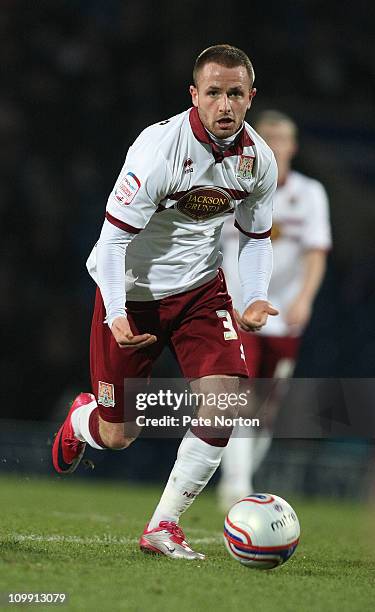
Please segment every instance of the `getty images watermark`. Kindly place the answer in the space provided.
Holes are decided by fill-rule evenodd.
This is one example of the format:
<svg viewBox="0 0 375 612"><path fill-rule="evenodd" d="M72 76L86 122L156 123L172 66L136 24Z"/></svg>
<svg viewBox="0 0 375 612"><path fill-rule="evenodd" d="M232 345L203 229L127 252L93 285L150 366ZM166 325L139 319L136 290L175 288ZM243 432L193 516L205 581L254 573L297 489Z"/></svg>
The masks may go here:
<svg viewBox="0 0 375 612"><path fill-rule="evenodd" d="M225 428L237 425L232 435L239 437L251 437L258 434L260 429L272 424L275 437L291 439L350 438L359 437L375 439L375 378L357 379L312 378L270 379L241 379L236 388L234 380L217 377L202 381L171 378L124 379L124 421L142 428L143 437L174 438L184 434L184 430L195 425L204 427ZM116 396L111 396L113 406L117 400ZM208 419L203 422L195 419ZM217 437L216 432L210 437Z"/></svg>
<svg viewBox="0 0 375 612"><path fill-rule="evenodd" d="M142 412L148 409L157 407L175 412L184 412L184 414L165 414L149 417L144 414L136 416L136 424L141 427L184 427L188 426L201 427L260 427L260 419L247 416L240 415L236 413L247 407L249 390L240 393L228 392L214 392L198 393L186 389L179 392L168 389L160 389L155 392L138 392L135 396L135 405L137 410ZM217 409L221 413L214 413Z"/></svg>

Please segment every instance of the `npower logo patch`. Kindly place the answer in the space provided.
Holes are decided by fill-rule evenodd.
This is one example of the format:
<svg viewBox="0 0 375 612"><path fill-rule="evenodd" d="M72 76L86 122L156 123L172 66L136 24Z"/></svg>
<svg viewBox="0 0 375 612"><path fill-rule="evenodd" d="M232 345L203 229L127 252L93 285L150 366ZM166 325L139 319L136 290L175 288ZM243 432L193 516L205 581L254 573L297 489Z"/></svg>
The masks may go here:
<svg viewBox="0 0 375 612"><path fill-rule="evenodd" d="M230 198L228 195L223 189L215 187L198 187L188 192L177 201L176 208L182 213L194 220L205 220L217 215L225 212L231 209Z"/></svg>
<svg viewBox="0 0 375 612"><path fill-rule="evenodd" d="M128 205L130 204L139 190L141 186L140 180L138 178L134 173L128 172L121 180L117 186L115 192L115 197L121 204Z"/></svg>

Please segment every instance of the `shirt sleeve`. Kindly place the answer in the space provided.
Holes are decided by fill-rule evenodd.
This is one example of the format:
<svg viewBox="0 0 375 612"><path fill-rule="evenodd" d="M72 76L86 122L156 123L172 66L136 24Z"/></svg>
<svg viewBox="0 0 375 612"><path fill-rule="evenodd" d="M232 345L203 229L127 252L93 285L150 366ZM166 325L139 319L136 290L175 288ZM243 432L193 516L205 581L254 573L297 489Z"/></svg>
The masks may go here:
<svg viewBox="0 0 375 612"><path fill-rule="evenodd" d="M277 166L273 154L271 160L265 173L256 185L254 190L237 208L235 212L235 226L244 234L251 238L257 239L268 238L271 233L272 223L273 197L277 184Z"/></svg>
<svg viewBox="0 0 375 612"><path fill-rule="evenodd" d="M308 199L308 212L303 225L301 238L304 249L321 249L323 250L330 249L332 244L329 214L329 206L327 194L323 186L318 181L312 180L306 195L306 199Z"/></svg>
<svg viewBox="0 0 375 612"><path fill-rule="evenodd" d="M268 295L268 289L272 271L273 259L272 245L270 237L264 240L249 239L246 235L240 234L239 245L239 257L238 261L239 273L242 288L243 302L243 308L245 309L257 300L263 300L267 301Z"/></svg>
<svg viewBox="0 0 375 612"><path fill-rule="evenodd" d="M130 233L138 233L144 228L155 211L159 203L170 192L171 178L171 172L168 162L161 151L146 137L141 135L129 149L124 165L108 199L106 211L106 217L109 222Z"/></svg>
<svg viewBox="0 0 375 612"><path fill-rule="evenodd" d="M106 317L105 322L111 327L114 319L120 316L126 316L125 305L126 301L125 278L125 262L126 250L135 235L122 230L105 220L102 229L96 248L97 281L101 292L106 311Z"/></svg>

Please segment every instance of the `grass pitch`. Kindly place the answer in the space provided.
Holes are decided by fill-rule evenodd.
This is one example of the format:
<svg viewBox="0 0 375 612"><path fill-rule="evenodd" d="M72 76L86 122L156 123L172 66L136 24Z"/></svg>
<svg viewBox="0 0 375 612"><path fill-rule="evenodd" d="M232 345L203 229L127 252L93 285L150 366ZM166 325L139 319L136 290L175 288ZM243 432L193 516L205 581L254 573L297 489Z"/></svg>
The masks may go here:
<svg viewBox="0 0 375 612"><path fill-rule="evenodd" d="M370 509L362 504L319 502L288 499L296 509L301 523L302 537L296 553L286 565L271 571L257 571L241 566L227 554L221 539L223 516L217 509L213 491L204 492L183 518L182 525L195 548L207 554L206 561L178 561L142 555L137 546L138 538L158 499L162 488L123 486L119 483L101 484L88 484L73 477L65 479L38 480L26 479L0 479L1 501L0 590L5 608L5 594L12 592L66 592L68 602L59 607L63 610L151 612L223 611L248 610L252 612L305 612L365 611L374 609L375 595L375 519L371 525ZM56 606L32 604L34 610L50 610ZM14 605L6 608L20 608Z"/></svg>

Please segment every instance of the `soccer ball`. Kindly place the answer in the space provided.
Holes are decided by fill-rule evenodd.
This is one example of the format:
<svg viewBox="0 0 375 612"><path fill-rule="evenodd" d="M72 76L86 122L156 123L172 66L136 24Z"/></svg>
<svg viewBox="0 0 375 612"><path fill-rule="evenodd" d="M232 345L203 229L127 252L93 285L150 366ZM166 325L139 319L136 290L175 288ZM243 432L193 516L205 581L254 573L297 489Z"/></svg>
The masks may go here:
<svg viewBox="0 0 375 612"><path fill-rule="evenodd" d="M239 501L231 507L225 519L224 528L224 541L229 554L242 564L251 568L266 569L271 569L286 562L293 554L299 542L300 530L299 522L296 514L292 507L282 498L271 494L262 493L249 495Z"/></svg>

